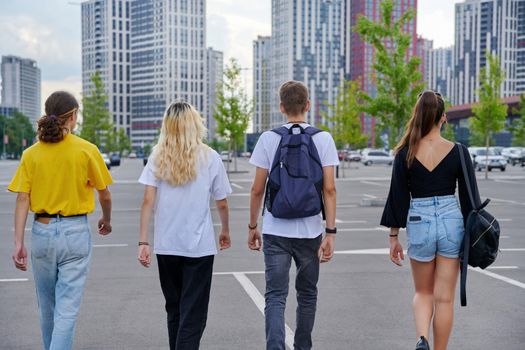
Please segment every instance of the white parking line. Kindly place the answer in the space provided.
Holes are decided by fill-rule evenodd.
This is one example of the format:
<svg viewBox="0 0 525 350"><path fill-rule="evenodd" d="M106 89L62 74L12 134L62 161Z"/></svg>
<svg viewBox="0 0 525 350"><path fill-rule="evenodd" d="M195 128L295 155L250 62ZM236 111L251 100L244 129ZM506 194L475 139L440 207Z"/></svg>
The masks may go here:
<svg viewBox="0 0 525 350"><path fill-rule="evenodd" d="M350 228L338 229L339 232L357 232L374 231L389 231L389 229L388 228L380 227L377 227L373 228Z"/></svg>
<svg viewBox="0 0 525 350"><path fill-rule="evenodd" d="M233 275L241 285L252 300L263 315L264 315L265 301L263 296L258 290L248 277L243 273L234 272ZM293 345L294 333L286 323L285 325L285 342L287 346L291 349L293 349Z"/></svg>
<svg viewBox="0 0 525 350"><path fill-rule="evenodd" d="M525 248L503 248L501 249L500 250L500 251L505 252L520 252L525 251Z"/></svg>
<svg viewBox="0 0 525 350"><path fill-rule="evenodd" d="M14 278L12 279L0 279L0 282L25 282L29 280L26 278Z"/></svg>
<svg viewBox="0 0 525 350"><path fill-rule="evenodd" d="M241 189L245 188L235 183L232 182L230 183L231 185L232 186L239 189Z"/></svg>
<svg viewBox="0 0 525 350"><path fill-rule="evenodd" d="M361 183L375 186L384 187L389 187L389 185L377 183L369 181L360 181Z"/></svg>
<svg viewBox="0 0 525 350"><path fill-rule="evenodd" d="M518 266L490 266L488 267L486 268L488 269L518 269Z"/></svg>
<svg viewBox="0 0 525 350"><path fill-rule="evenodd" d="M521 288L525 290L525 283L520 282L504 276L491 272L477 268L473 268L469 266L469 269L485 275L493 278Z"/></svg>
<svg viewBox="0 0 525 350"><path fill-rule="evenodd" d="M347 224L366 223L369 221L364 220L344 220L336 219L335 221L336 223Z"/></svg>
<svg viewBox="0 0 525 350"><path fill-rule="evenodd" d="M363 196L369 198L370 199L374 199L378 197L368 194L363 194Z"/></svg>
<svg viewBox="0 0 525 350"><path fill-rule="evenodd" d="M128 244L95 244L94 243L93 248L113 247L128 247Z"/></svg>
<svg viewBox="0 0 525 350"><path fill-rule="evenodd" d="M510 200L495 198L491 198L491 200L497 202L513 204L518 205L524 205L525 207L525 203L521 202L513 201L515 200Z"/></svg>
<svg viewBox="0 0 525 350"><path fill-rule="evenodd" d="M264 271L237 271L233 272L214 272L213 275L227 275L242 274L246 275L253 274L263 274L266 272Z"/></svg>

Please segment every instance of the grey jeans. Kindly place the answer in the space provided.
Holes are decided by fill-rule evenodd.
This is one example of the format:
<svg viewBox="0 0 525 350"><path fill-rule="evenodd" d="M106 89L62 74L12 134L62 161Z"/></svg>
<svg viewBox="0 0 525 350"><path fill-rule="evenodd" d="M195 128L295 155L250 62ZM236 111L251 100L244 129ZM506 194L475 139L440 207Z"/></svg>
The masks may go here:
<svg viewBox="0 0 525 350"><path fill-rule="evenodd" d="M290 238L263 234L263 248L265 263L266 292L265 297L266 350L285 350L285 315L286 300L289 288L289 272L293 258L297 269L295 285L297 296L296 327L294 345L294 350L309 350L312 346L311 333L314 325L317 299L317 284L319 276L319 268L320 264L317 253L321 243L322 235L312 239L306 239Z"/></svg>

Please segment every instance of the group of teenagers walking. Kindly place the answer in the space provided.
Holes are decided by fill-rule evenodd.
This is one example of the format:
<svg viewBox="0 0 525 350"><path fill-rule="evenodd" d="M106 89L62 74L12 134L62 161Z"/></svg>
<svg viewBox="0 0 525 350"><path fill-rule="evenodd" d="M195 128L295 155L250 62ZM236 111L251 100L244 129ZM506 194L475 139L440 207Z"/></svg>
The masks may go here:
<svg viewBox="0 0 525 350"><path fill-rule="evenodd" d="M295 284L297 299L296 326L293 345L296 350L311 349L317 299L320 264L332 260L336 233L336 204L335 167L340 163L332 135L308 124L305 117L310 108L308 90L302 82L288 81L279 88L280 108L288 123L260 135L250 160L255 169L247 231L249 249L263 252L265 268L265 316L266 350L285 350L285 310L292 259L296 265ZM71 94L59 90L48 97L45 104L45 115L38 120L38 142L26 149L8 189L16 193L14 265L20 270L27 271L28 257L24 242L24 232L29 209L34 213L31 243L31 260L36 288L44 349L63 350L72 349L76 322L92 254L92 240L87 215L95 210L95 189L103 212L98 224L99 235L111 234L111 196L108 188L112 179L97 147L74 135L79 105ZM145 267L150 267L152 257L148 233L150 218L154 215L154 248L165 305L170 350L193 350L198 348L206 325L214 259L218 249L228 249L231 245L227 196L232 192L220 155L203 142L206 131L199 113L188 102L173 102L165 111L159 138L138 181L145 186L141 210L137 260ZM403 264L404 252L398 238L400 228L407 227L408 251L415 289L413 308L416 327L415 350L428 350L430 329L433 323L433 349L446 350L452 326L454 299L466 216L472 208L467 198L466 178L475 185L476 180L470 161L466 176L462 170L459 155L469 156L466 147L450 142L439 135L442 125L447 122L444 101L439 93L425 90L418 98L404 136L396 147L390 190L380 223L390 228L390 260L397 265ZM209 202L214 199L222 227L216 241ZM262 213L262 228L257 224ZM459 201L455 196L457 182Z"/></svg>

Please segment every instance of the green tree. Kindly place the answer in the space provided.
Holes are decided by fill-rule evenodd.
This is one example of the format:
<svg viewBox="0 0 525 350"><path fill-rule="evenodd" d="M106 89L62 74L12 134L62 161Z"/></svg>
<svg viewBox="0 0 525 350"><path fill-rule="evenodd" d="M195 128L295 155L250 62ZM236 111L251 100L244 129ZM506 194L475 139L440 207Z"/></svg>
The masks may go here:
<svg viewBox="0 0 525 350"><path fill-rule="evenodd" d="M121 156L124 151L131 151L131 142L124 129L121 128L117 130L113 129L108 132L106 136L104 144L104 148L106 152L118 152Z"/></svg>
<svg viewBox="0 0 525 350"><path fill-rule="evenodd" d="M241 77L241 68L236 59L231 58L224 71L223 76L223 80L218 84L217 91L217 102L214 117L217 122L217 133L228 141L228 151L238 151L240 146L243 144L243 139L248 126L250 115L253 109L252 104L249 100L242 86ZM235 171L237 171L237 157L234 157L235 163Z"/></svg>
<svg viewBox="0 0 525 350"><path fill-rule="evenodd" d="M340 90L336 98L334 105L328 104L327 106L331 113L323 113L324 119L326 123L323 127L323 129L330 131L338 148L349 146L353 148L357 148L366 147L368 136L363 134L361 130L361 102L359 99L359 90L358 82L354 81L347 81Z"/></svg>
<svg viewBox="0 0 525 350"><path fill-rule="evenodd" d="M508 106L502 102L500 97L501 85L505 76L497 56L487 53L487 65L481 69L480 78L480 86L478 90L479 100L472 108L474 115L471 119L471 127L473 138L470 140L477 139L483 139L486 150L486 161L488 161L488 149L494 135L505 127ZM485 169L485 178L488 179L488 165Z"/></svg>
<svg viewBox="0 0 525 350"><path fill-rule="evenodd" d="M521 95L520 100L520 109L514 109L513 112L521 116L514 120L512 124L509 128L512 134L512 145L518 147L525 147L525 95Z"/></svg>
<svg viewBox="0 0 525 350"><path fill-rule="evenodd" d="M392 147L398 142L402 135L418 95L423 89L422 77L419 68L421 58L413 56L408 59L412 36L404 30L414 18L415 13L412 9L402 13L398 19L394 20L394 0L386 0L381 3L380 20L376 21L361 16L353 30L358 33L363 41L373 46L375 51L372 67L374 71L371 77L364 77L375 82L377 89L375 97L366 93L361 93L365 104L364 111L369 114L377 117L380 129L389 131L389 146Z"/></svg>
<svg viewBox="0 0 525 350"><path fill-rule="evenodd" d="M14 116L10 117L6 116L0 116L0 136L1 134L0 142L2 142L2 147L0 148L0 152L3 153L5 148L5 153L12 155L18 159L21 155L23 150L32 144L36 134L35 133L31 122L26 116L19 112L15 112ZM4 146L4 134L8 135L8 143Z"/></svg>
<svg viewBox="0 0 525 350"><path fill-rule="evenodd" d="M446 139L453 142L456 142L456 125L449 123L446 123L442 132L442 136Z"/></svg>
<svg viewBox="0 0 525 350"><path fill-rule="evenodd" d="M104 84L98 71L91 76L93 87L87 96L83 96L82 101L83 107L82 114L83 120L80 135L79 136L103 149L105 145L104 142L107 135L112 130L112 125L110 121L110 114L107 105L108 98L104 88Z"/></svg>

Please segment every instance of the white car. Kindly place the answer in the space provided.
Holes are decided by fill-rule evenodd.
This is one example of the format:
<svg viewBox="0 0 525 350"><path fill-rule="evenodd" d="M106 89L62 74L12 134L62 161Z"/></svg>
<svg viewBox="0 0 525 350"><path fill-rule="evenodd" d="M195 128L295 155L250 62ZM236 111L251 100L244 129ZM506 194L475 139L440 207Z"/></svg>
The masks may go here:
<svg viewBox="0 0 525 350"><path fill-rule="evenodd" d="M366 149L368 150L364 150L362 155L361 162L366 166L368 166L374 164L385 164L392 165L393 161L394 161L394 157L389 154L388 152L381 150L372 150Z"/></svg>
<svg viewBox="0 0 525 350"><path fill-rule="evenodd" d="M230 153L227 151L221 151L220 156L222 160L223 161L228 162L232 162L232 158Z"/></svg>
<svg viewBox="0 0 525 350"><path fill-rule="evenodd" d="M508 162L512 165L521 164L525 158L525 148L523 147L507 147L509 148L504 148L501 153L502 156L505 157Z"/></svg>
<svg viewBox="0 0 525 350"><path fill-rule="evenodd" d="M476 170L480 171L487 167L489 172L496 167L502 171L506 171L507 160L502 155L498 155L495 149L489 148L487 158L487 152L486 148L482 147L470 147L468 149L472 159L474 167Z"/></svg>
<svg viewBox="0 0 525 350"><path fill-rule="evenodd" d="M104 161L108 169L111 169L111 161L107 153L103 153L101 154Z"/></svg>

